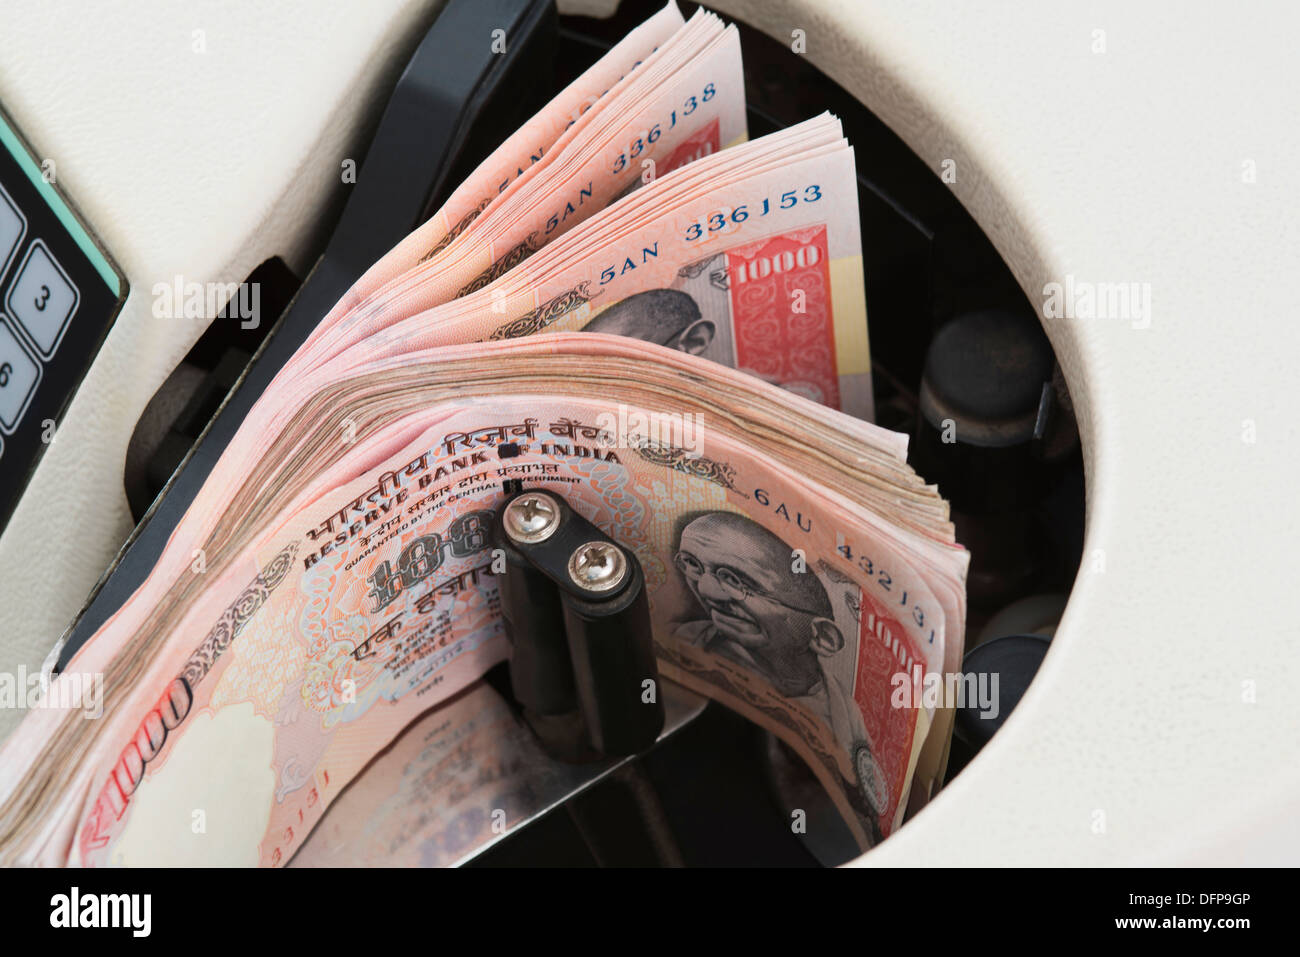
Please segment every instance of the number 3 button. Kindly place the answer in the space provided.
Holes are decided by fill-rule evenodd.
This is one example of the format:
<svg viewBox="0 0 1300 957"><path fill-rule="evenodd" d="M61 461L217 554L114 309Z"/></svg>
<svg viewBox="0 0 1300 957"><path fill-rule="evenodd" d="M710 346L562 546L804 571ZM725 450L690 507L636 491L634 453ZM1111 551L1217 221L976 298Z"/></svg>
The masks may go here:
<svg viewBox="0 0 1300 957"><path fill-rule="evenodd" d="M79 293L52 255L40 240L35 240L28 252L7 295L8 312L18 323L44 359L52 357L78 304Z"/></svg>

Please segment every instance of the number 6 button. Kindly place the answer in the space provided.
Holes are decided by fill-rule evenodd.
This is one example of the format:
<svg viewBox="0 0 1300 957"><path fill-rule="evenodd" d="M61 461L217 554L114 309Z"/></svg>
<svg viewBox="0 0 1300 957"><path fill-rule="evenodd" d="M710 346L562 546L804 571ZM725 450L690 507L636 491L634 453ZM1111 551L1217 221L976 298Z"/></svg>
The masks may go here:
<svg viewBox="0 0 1300 957"><path fill-rule="evenodd" d="M10 329L8 320L0 315L0 430L12 433L25 411L42 373L39 363L30 356L19 340Z"/></svg>
<svg viewBox="0 0 1300 957"><path fill-rule="evenodd" d="M28 251L7 296L8 313L13 317L44 359L52 357L78 304L79 293L42 241L36 240Z"/></svg>

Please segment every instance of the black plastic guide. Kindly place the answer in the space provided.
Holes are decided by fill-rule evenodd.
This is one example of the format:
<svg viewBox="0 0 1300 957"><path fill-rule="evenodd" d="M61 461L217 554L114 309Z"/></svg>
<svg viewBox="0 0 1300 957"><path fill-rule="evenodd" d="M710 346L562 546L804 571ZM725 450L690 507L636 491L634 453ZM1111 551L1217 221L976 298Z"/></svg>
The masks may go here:
<svg viewBox="0 0 1300 957"><path fill-rule="evenodd" d="M510 666L512 692L548 752L561 760L578 761L639 753L653 745L664 725L665 714L653 645L648 600L641 566L635 555L573 510L559 495L543 490L506 487L509 494L494 522L495 543L504 553L507 568L499 578L504 626L512 647Z"/></svg>

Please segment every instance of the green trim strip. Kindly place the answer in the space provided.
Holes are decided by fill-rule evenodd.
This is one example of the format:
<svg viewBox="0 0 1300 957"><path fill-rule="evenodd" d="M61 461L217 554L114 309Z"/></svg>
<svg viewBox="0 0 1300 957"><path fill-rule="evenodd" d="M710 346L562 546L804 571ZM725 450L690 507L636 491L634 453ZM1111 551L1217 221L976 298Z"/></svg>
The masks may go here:
<svg viewBox="0 0 1300 957"><path fill-rule="evenodd" d="M70 209L57 191L43 177L41 171L17 134L0 113L0 140L21 167L65 229L74 239L113 293L115 299L121 298L121 278L89 235L80 221Z"/></svg>

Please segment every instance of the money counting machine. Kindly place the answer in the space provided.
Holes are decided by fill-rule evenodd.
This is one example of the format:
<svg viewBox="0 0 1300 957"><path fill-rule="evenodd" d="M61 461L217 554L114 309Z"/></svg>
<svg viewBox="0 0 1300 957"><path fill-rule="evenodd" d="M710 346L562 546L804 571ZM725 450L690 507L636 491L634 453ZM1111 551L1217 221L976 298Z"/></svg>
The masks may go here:
<svg viewBox="0 0 1300 957"><path fill-rule="evenodd" d="M1297 677L1274 628L1242 659L1225 649L1215 608L1185 593L1226 541L1246 580L1222 601L1263 614L1282 593L1280 539L1234 512L1269 495L1286 453L1235 436L1237 420L1267 419L1273 356L1240 342L1206 366L1220 327L1178 292L1162 289L1167 320L1144 311L1089 323L1042 307L1049 284L1131 279L1157 286L1179 264L1221 268L1195 229L1173 227L1166 247L1133 260L1130 224L1169 210L1186 154L1156 188L1139 188L1110 152L1163 131L1182 143L1186 117L1133 105L1126 92L1174 76L1206 116L1242 124L1273 101L1249 75L1196 91L1156 13L1114 13L1110 54L1103 23L1041 11L787 0L725 0L713 6L742 25L751 136L833 110L856 149L877 422L912 435L911 459L951 499L959 537L972 551L967 669L1002 674L1000 719L959 715L946 786L894 836L861 857L805 767L775 739L656 675L638 603L636 558L554 497L519 487L497 518L497 539L525 585L503 598L513 661L418 721L339 799L292 864L980 863L1269 859L1287 851L1273 837L1297 782L1283 774L1245 798L1231 790L1263 743L1297 722L1238 688L1271 670L1277 695ZM424 218L489 149L659 3L514 0L199 5L148 0L123 9L67 3L8 6L1 14L0 139L0 607L5 608L1 668L57 669L136 587L259 391L356 276ZM1237 381L1246 369L1256 384L1215 426L1220 456L1254 455L1243 475L1194 493L1180 484L1206 467L1182 435L1198 383ZM401 834L374 834L357 811L389 801L415 808ZM217 316L157 307L198 282L216 287ZM1261 182L1242 200L1204 186L1196 201L1233 217L1269 187ZM650 681L644 708L608 707L618 683ZM584 636L603 628L623 657L600 659ZM1208 497L1182 521L1153 522L1201 491ZM1184 699L1154 691L1142 676L1184 689ZM1216 23L1187 26L1227 44ZM1206 816L1231 798L1241 814Z"/></svg>

